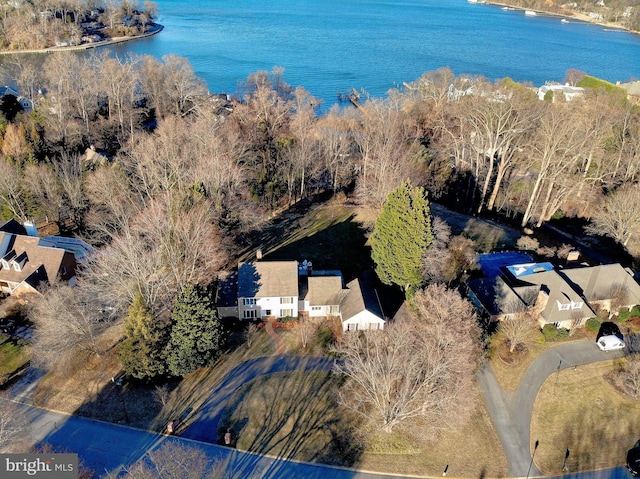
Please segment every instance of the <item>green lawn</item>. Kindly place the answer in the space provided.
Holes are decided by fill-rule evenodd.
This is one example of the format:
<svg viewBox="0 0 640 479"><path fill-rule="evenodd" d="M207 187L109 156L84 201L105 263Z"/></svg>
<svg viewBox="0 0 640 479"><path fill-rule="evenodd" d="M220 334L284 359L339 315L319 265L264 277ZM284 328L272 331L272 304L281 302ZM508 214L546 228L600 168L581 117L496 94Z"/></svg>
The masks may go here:
<svg viewBox="0 0 640 479"><path fill-rule="evenodd" d="M244 258L251 259L257 248L262 249L265 260L311 260L315 269L341 270L346 280L350 280L373 266L370 256L370 248L367 244L367 231L358 218L358 209L338 202L330 202L315 207L303 215L292 213L285 213L274 219L271 225L251 238L252 246L244 252Z"/></svg>
<svg viewBox="0 0 640 479"><path fill-rule="evenodd" d="M14 337L2 334L0 334L0 385L13 374L28 362L30 355L28 345L24 341Z"/></svg>

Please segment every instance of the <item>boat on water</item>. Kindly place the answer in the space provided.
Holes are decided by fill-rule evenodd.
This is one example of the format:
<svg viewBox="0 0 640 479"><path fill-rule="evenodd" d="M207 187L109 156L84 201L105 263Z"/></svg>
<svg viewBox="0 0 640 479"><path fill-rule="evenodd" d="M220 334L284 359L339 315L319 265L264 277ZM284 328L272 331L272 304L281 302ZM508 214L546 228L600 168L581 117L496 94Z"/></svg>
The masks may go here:
<svg viewBox="0 0 640 479"><path fill-rule="evenodd" d="M502 10L509 11L516 10L514 9L516 8L512 7L505 6L501 8Z"/></svg>
<svg viewBox="0 0 640 479"><path fill-rule="evenodd" d="M525 13L526 16L535 16L538 14L534 11L530 10L526 10Z"/></svg>
<svg viewBox="0 0 640 479"><path fill-rule="evenodd" d="M562 20L561 18L561 23L569 23L569 20L568 20L564 18Z"/></svg>

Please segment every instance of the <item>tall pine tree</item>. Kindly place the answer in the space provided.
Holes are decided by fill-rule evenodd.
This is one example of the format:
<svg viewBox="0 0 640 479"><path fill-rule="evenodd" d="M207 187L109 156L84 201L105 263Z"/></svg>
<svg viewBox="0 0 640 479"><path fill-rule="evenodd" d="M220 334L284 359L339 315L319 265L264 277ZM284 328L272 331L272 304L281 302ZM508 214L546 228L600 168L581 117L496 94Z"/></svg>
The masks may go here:
<svg viewBox="0 0 640 479"><path fill-rule="evenodd" d="M376 273L383 283L400 285L409 294L420 286L422 279L422 256L433 240L431 225L431 216L429 204L424 187L412 187L408 179L389 194L379 216L376 221L374 231L371 238L372 258L376 264Z"/></svg>
<svg viewBox="0 0 640 479"><path fill-rule="evenodd" d="M120 357L125 373L139 379L145 379L163 375L166 371L166 350L169 330L167 322L155 317L146 305L141 295L137 295L129 309L125 324L125 338L120 349Z"/></svg>
<svg viewBox="0 0 640 479"><path fill-rule="evenodd" d="M178 376L183 376L200 368L210 365L219 355L222 336L221 324L218 318L214 301L210 292L206 289L198 285L187 285L179 294L174 305L172 316L172 326L167 363L170 374Z"/></svg>

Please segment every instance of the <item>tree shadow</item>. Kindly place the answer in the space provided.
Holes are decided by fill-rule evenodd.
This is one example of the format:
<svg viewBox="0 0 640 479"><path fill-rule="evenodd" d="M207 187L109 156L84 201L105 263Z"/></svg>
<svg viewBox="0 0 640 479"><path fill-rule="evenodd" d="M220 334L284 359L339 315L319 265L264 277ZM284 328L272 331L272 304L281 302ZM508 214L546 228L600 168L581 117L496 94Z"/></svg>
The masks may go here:
<svg viewBox="0 0 640 479"><path fill-rule="evenodd" d="M241 263L238 269L238 297L243 298L251 298L256 297L261 286L260 279L261 277L253 263Z"/></svg>
<svg viewBox="0 0 640 479"><path fill-rule="evenodd" d="M342 386L344 379L328 373L305 373L281 374L261 377L238 392L227 405L221 423L223 432L227 427L236 432L244 449L260 454L265 454L283 459L294 459L348 467L356 465L362 453L361 443L354 438L352 432L355 424L344 419L344 412L339 411L335 400L334 391Z"/></svg>

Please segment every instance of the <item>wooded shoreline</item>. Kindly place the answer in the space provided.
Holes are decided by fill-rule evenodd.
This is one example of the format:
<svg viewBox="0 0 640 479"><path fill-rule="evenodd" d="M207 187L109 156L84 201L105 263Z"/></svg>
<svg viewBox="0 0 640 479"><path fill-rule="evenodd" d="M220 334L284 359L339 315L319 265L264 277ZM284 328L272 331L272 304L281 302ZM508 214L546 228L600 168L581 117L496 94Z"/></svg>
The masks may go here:
<svg viewBox="0 0 640 479"><path fill-rule="evenodd" d="M604 21L599 21L584 14L573 11L568 11L564 14L550 11L524 7L497 1L487 0L485 4L512 8L516 10L527 11L525 10L534 11L540 14L561 18L569 18L583 23L587 23L620 30L637 35L640 35L640 31L633 30L616 23Z"/></svg>
<svg viewBox="0 0 640 479"><path fill-rule="evenodd" d="M164 26L160 24L154 24L151 30L142 34L124 37L117 37L104 41L71 46L59 47L51 47L42 49L22 50L12 50L0 51L0 55L25 54L42 54L58 52L84 50L117 44L137 40L155 35L163 30Z"/></svg>

